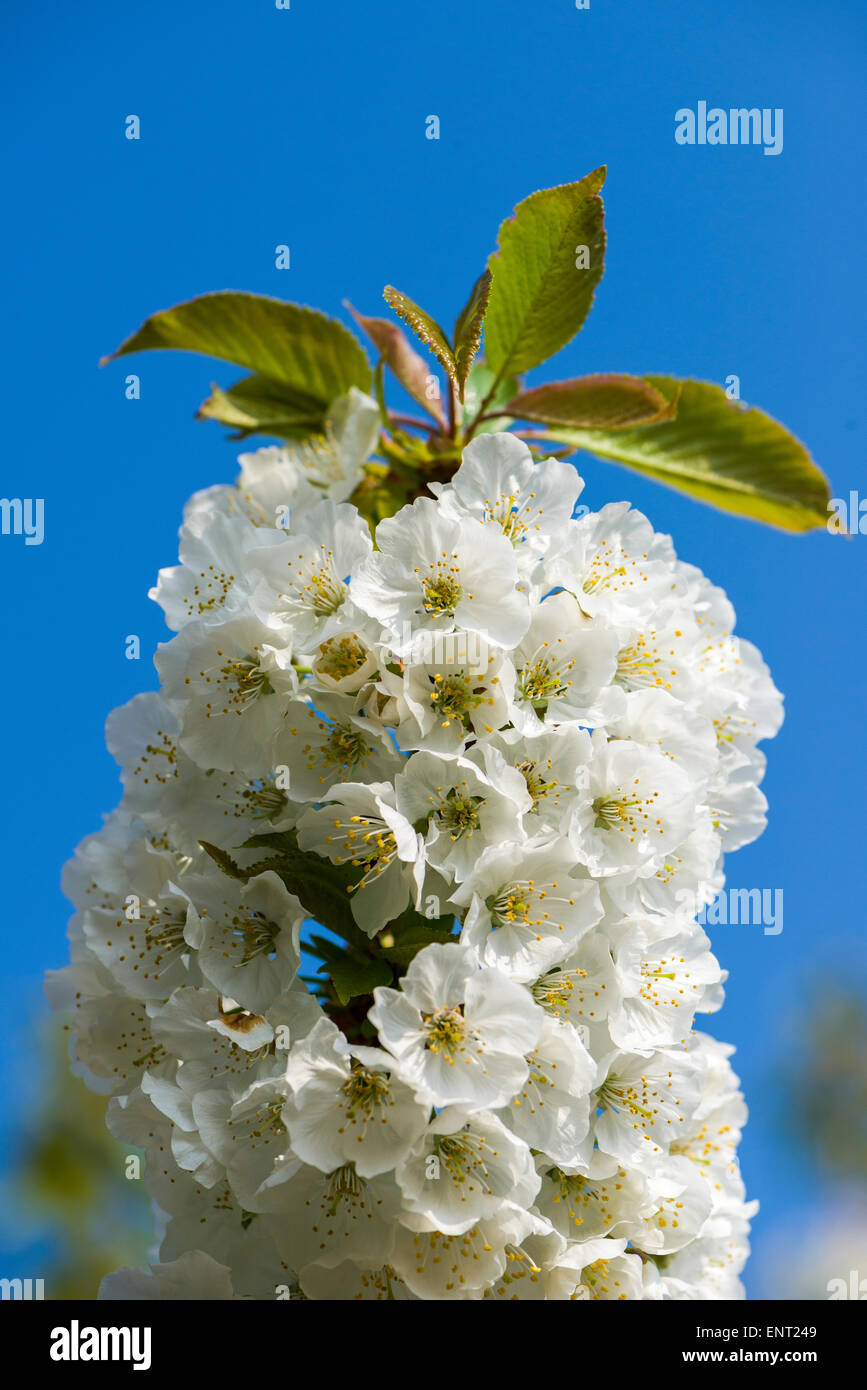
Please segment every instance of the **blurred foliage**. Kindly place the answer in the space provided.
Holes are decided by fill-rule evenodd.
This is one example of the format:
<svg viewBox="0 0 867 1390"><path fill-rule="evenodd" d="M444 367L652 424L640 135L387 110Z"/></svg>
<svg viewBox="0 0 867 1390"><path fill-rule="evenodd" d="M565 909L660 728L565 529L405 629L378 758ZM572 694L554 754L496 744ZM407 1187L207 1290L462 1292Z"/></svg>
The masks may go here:
<svg viewBox="0 0 867 1390"><path fill-rule="evenodd" d="M826 1174L858 1188L867 1188L867 1000L862 992L846 978L830 976L811 982L808 1001L782 1067L787 1121L797 1140Z"/></svg>
<svg viewBox="0 0 867 1390"><path fill-rule="evenodd" d="M153 1217L143 1181L125 1178L126 1155L137 1152L113 1139L105 1125L106 1097L92 1093L69 1071L68 1028L63 1019L49 1019L41 1040L41 1076L35 1089L36 1103L22 1123L13 1172L5 1194L14 1204L14 1219L18 1225L36 1229L53 1243L53 1255L44 1271L46 1299L95 1299L102 1276L121 1265L143 1265L153 1237Z"/></svg>

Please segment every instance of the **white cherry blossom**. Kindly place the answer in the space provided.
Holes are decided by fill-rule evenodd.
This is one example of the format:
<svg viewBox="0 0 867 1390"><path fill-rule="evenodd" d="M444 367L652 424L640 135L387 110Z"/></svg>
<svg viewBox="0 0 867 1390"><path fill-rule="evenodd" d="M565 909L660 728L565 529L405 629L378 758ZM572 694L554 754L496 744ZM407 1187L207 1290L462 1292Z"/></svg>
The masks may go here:
<svg viewBox="0 0 867 1390"><path fill-rule="evenodd" d="M391 1059L380 1049L350 1045L331 1021L323 1017L301 1044L292 1050L287 1064L286 1079L292 1091L281 1112L295 1153L307 1163L330 1173L351 1161L362 1178L393 1170L403 1160L426 1125L427 1113L411 1089L394 1074Z"/></svg>
<svg viewBox="0 0 867 1390"><path fill-rule="evenodd" d="M522 983L530 983L573 952L584 935L601 919L602 911L598 888L589 878L581 878L574 872L574 858L567 845L506 843L486 849L475 868L452 895L452 902L464 909L461 941L472 947L482 964L496 967Z"/></svg>
<svg viewBox="0 0 867 1390"><path fill-rule="evenodd" d="M417 954L402 981L400 991L380 986L374 992L374 1006L369 1015L386 1050L394 1057L397 1074L434 1105L462 1104L475 1110L502 1104L521 1086L529 1073L525 1055L537 1042L544 1016L527 991L496 969L479 969L469 947L434 943Z"/></svg>
<svg viewBox="0 0 867 1390"><path fill-rule="evenodd" d="M387 518L377 527L377 551L362 565L351 586L353 599L362 609L383 623L393 635L397 652L411 651L414 635L423 631L449 631L459 628L478 633L496 645L511 647L525 633L529 620L528 599L518 590L518 570L513 548L507 537L471 518L451 519L433 500L421 497L396 518Z"/></svg>

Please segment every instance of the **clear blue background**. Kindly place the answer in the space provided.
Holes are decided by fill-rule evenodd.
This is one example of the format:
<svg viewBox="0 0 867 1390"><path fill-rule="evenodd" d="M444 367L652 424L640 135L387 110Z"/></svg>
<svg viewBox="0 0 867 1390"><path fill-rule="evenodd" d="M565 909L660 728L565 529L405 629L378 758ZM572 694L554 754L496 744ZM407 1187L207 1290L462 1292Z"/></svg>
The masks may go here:
<svg viewBox="0 0 867 1390"><path fill-rule="evenodd" d="M830 475L836 495L867 486L864 475L864 84L867 13L859 2L596 0L583 12L571 0L295 1L287 12L267 1L44 4L4 14L2 279L3 495L45 498L46 536L41 548L0 536L3 607L4 950L3 1123L33 1098L32 1029L44 968L65 962L67 906L57 887L61 863L118 799L117 771L103 746L104 714L156 680L149 656L165 630L146 594L159 566L174 563L181 506L193 489L233 477L235 447L192 416L213 377L227 385L233 369L196 358L154 353L97 371L97 361L153 311L207 290L244 287L339 312L344 295L365 313L387 313L379 293L390 280L450 323L515 203L535 188L572 180L607 162L608 266L585 330L557 361L558 377L593 370L656 371L720 381L737 373L744 398L788 423ZM835 961L863 979L865 536L846 543L819 532L800 539L728 517L612 466L586 460L588 503L627 496L732 595L742 632L760 645L787 700L787 723L769 752L770 827L760 842L729 861L729 884L785 889L785 931L772 938L754 926L711 929L731 984L714 1031L732 1041L753 1114L741 1155L750 1192L762 1201L756 1249L773 1229L792 1230L818 1199L815 1175L781 1134L774 1059L817 967ZM784 107L784 153L771 158L755 147L680 148L674 141L674 111L704 98L710 105ZM35 1244L15 1256L16 1273L39 1273ZM141 375L141 400L123 398L127 371ZM124 638L141 635L142 661L124 659ZM291 245L291 271L274 269L277 244ZM141 141L124 139L124 118L140 116ZM441 117L441 140L425 139L427 115Z"/></svg>

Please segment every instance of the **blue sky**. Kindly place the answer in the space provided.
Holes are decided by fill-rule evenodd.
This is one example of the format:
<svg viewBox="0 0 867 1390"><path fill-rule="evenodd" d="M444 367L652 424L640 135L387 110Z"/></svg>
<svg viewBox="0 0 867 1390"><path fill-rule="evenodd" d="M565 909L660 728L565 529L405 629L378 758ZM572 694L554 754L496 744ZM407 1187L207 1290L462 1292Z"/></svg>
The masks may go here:
<svg viewBox="0 0 867 1390"><path fill-rule="evenodd" d="M268 1L70 6L50 1L2 17L5 215L2 224L4 434L3 495L45 498L45 543L0 536L3 593L4 985L16 1022L2 1031L6 1123L26 1102L33 1085L31 1033L45 967L64 963L67 908L58 888L60 864L119 798L116 770L102 743L106 712L157 681L149 657L165 630L146 594L159 566L173 563L181 504L194 489L233 477L235 447L192 416L213 378L227 385L233 370L198 358L153 354L99 371L96 364L151 312L210 289L237 288L272 294L340 314L345 295L364 313L386 313L380 289L390 281L450 322L495 243L498 224L524 195L607 164L608 266L585 330L556 360L556 377L607 369L740 380L742 396L782 420L809 446L841 496L867 487L864 471L864 83L867 12L852 0L656 4L595 0L582 12L569 0L439 0L438 5L297 0L284 12ZM754 926L710 929L730 979L727 1004L712 1030L733 1042L753 1116L741 1153L749 1191L763 1203L755 1248L816 1200L815 1176L780 1135L772 1065L817 966L837 962L856 980L867 976L859 882L864 836L865 538L793 537L718 513L613 466L585 460L588 504L627 497L674 537L678 552L729 590L743 632L761 647L788 702L785 727L768 751L769 831L729 862L729 885L785 890L784 932L770 937ZM683 147L674 142L675 110L698 104L784 108L784 151L772 158L756 147ZM141 400L124 399L126 371L141 375ZM124 637L141 636L142 661L124 659ZM274 248L291 246L291 270L275 269ZM141 140L123 138L127 115L140 116ZM427 115L440 116L441 140L425 139Z"/></svg>

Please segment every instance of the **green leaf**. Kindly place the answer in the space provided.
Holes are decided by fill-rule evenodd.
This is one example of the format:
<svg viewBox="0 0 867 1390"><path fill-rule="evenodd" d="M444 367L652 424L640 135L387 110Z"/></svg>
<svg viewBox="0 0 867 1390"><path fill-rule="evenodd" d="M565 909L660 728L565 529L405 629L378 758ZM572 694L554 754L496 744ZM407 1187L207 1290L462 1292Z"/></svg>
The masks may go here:
<svg viewBox="0 0 867 1390"><path fill-rule="evenodd" d="M369 940L357 925L351 911L350 887L358 877L358 870L352 866L337 866L325 857L299 848L295 830L252 836L240 848L268 848L273 854L267 864L279 874L289 891L296 895L310 916L342 937L364 949L369 949Z"/></svg>
<svg viewBox="0 0 867 1390"><path fill-rule="evenodd" d="M555 439L625 465L724 510L794 531L805 531L827 524L829 492L828 482L803 445L780 424L760 410L729 399L720 386L695 381L653 376L646 378L667 400L677 396L677 416L671 421L630 430L611 431L559 428L550 433Z"/></svg>
<svg viewBox="0 0 867 1390"><path fill-rule="evenodd" d="M491 292L492 278L490 270L485 270L474 286L469 299L457 319L454 333L456 373L460 399L464 400L464 392L471 365L478 351L481 341L483 323Z"/></svg>
<svg viewBox="0 0 867 1390"><path fill-rule="evenodd" d="M347 300L344 305L359 325L369 336L379 351L382 358L408 393L445 428L446 423L439 401L430 399L427 393L430 368L423 358L415 352L402 330L395 324L384 319L364 316L358 313Z"/></svg>
<svg viewBox="0 0 867 1390"><path fill-rule="evenodd" d="M591 306L596 285L603 274L605 239L602 201L598 194L606 178L604 166L580 181L534 193L518 205L512 218L501 224L498 251L491 256L488 264L494 275L485 327L487 361L498 376L521 373L540 364L564 346L580 329Z"/></svg>
<svg viewBox="0 0 867 1390"><path fill-rule="evenodd" d="M285 439L302 439L324 432L326 409L321 402L260 375L245 377L225 392L212 382L212 394L199 408L197 418L212 419L234 428L237 432L234 438L245 438L252 434L263 434Z"/></svg>
<svg viewBox="0 0 867 1390"><path fill-rule="evenodd" d="M355 996L369 994L379 985L389 985L394 977L390 965L382 959L360 958L336 943L319 936L311 936L309 944L312 953L318 956L323 962L319 969L320 974L329 974L341 1003L345 1004Z"/></svg>
<svg viewBox="0 0 867 1390"><path fill-rule="evenodd" d="M237 848L249 849L254 848L268 848L280 852L290 853L294 851L301 853L307 853L298 849L296 835L293 829L279 832L268 832L251 836Z"/></svg>
<svg viewBox="0 0 867 1390"><path fill-rule="evenodd" d="M226 875L241 882L246 882L249 876L246 871L241 869L228 853L213 845L208 842L200 841L200 845L217 864Z"/></svg>
<svg viewBox="0 0 867 1390"><path fill-rule="evenodd" d="M398 316L408 323L416 335L430 350L446 371L452 381L458 385L457 369L453 352L444 332L435 320L410 299L391 286L386 286L383 292L386 301Z"/></svg>
<svg viewBox="0 0 867 1390"><path fill-rule="evenodd" d="M482 404L495 385L496 376L483 360L476 360L471 367L464 395L462 425L465 429L476 416ZM497 384L486 409L493 412L504 410L508 401L520 391L520 380L515 377L507 377ZM484 420L476 426L474 433L498 432L508 428L513 420L504 416L497 416Z"/></svg>
<svg viewBox="0 0 867 1390"><path fill-rule="evenodd" d="M326 407L353 386L368 392L372 380L370 366L358 341L341 323L313 310L271 298L232 291L207 294L153 315L103 363L130 353L154 349L179 349L224 359L297 391Z"/></svg>
<svg viewBox="0 0 867 1390"><path fill-rule="evenodd" d="M243 883L248 883L250 879L268 871L280 873L283 866L280 858L272 856L243 867L239 866L226 851L204 841L199 841L201 846L218 865L226 875Z"/></svg>
<svg viewBox="0 0 867 1390"><path fill-rule="evenodd" d="M373 537L377 524L383 519L394 515L408 500L414 484L408 477L400 476L385 465L367 464L366 475L356 488L349 499L369 525ZM379 450L388 458L389 450L387 444L382 440Z"/></svg>
<svg viewBox="0 0 867 1390"><path fill-rule="evenodd" d="M432 942L445 942L455 939L453 914L446 914L434 919L428 919L409 906L398 918L391 922L380 940L382 953L385 958L401 971L406 969L419 951ZM387 946L381 943L388 932L393 938L393 945Z"/></svg>
<svg viewBox="0 0 867 1390"><path fill-rule="evenodd" d="M676 395L669 400L641 377L612 374L598 374L561 382L550 383L521 393L509 402L506 409L512 417L545 424L597 429L620 429L660 422L675 417L677 405Z"/></svg>

